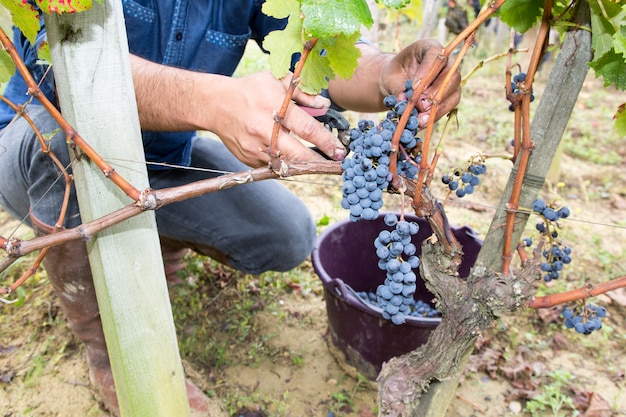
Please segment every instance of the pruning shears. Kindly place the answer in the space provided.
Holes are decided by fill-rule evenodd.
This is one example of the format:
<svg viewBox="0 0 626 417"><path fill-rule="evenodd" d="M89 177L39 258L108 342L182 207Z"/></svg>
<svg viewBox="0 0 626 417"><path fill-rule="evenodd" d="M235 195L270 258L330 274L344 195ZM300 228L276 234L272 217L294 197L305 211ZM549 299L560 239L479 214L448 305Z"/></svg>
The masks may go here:
<svg viewBox="0 0 626 417"><path fill-rule="evenodd" d="M339 111L332 109L315 109L303 106L300 106L322 124L330 131L336 130L338 138L347 150L350 142L349 132L350 126L349 122ZM312 149L321 155L328 159L331 159L316 147L310 149Z"/></svg>

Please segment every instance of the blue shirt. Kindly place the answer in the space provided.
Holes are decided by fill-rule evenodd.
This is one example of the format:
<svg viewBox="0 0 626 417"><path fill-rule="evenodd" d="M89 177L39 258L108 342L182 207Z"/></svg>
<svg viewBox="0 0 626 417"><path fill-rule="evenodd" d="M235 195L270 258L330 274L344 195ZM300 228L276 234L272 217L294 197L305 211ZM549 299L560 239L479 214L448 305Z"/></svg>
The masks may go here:
<svg viewBox="0 0 626 417"><path fill-rule="evenodd" d="M236 68L242 56L248 40L255 40L260 46L264 37L270 32L284 27L286 20L276 20L261 13L262 0L122 0L130 53L157 63L198 71L231 76ZM196 132L151 132L142 132L146 160L150 162L163 162L180 165L189 165L191 156L191 141ZM46 68L36 62L36 49L45 38L45 29L38 35L36 45L32 45L14 28L14 43L38 84L43 78ZM17 72L8 83L4 96L15 103L22 104L28 100L26 83ZM4 128L15 115L12 108L0 101L0 129ZM53 74L47 74L41 88L44 94L55 104Z"/></svg>

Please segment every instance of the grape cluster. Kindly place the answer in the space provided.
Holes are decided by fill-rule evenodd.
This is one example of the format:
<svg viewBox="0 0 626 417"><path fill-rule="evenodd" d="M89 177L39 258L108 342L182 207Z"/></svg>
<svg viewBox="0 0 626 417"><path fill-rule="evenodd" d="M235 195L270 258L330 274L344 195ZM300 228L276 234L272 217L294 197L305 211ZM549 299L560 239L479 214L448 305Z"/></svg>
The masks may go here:
<svg viewBox="0 0 626 417"><path fill-rule="evenodd" d="M431 318L437 318L442 316L438 309L421 300L413 300L412 304L408 304L409 309L405 316L417 317L424 318L424 317ZM376 294L372 292L361 291L356 293L361 299L367 303L377 307L382 308L382 305L378 302L378 298Z"/></svg>
<svg viewBox="0 0 626 417"><path fill-rule="evenodd" d="M543 273L543 278L545 282L549 282L560 277L560 272L564 266L572 262L571 253L571 248L557 240L558 236L558 220L569 217L570 211L565 205L557 209L541 199L538 199L533 202L533 211L543 217L543 221L536 224L536 229L548 240L548 247L542 251L542 255L545 260L540 267Z"/></svg>
<svg viewBox="0 0 626 417"><path fill-rule="evenodd" d="M568 207L563 206L558 209L552 207L547 205L545 201L541 199L538 199L533 202L533 211L541 215L549 222L555 222L560 219L569 217L571 213ZM542 232L539 228L537 229Z"/></svg>
<svg viewBox="0 0 626 417"><path fill-rule="evenodd" d="M511 90L513 94L518 95L521 93L521 84L526 81L526 73L520 72L514 76L511 85ZM535 98L533 93L531 90L530 95L530 102L533 102ZM510 103L509 108L510 111L514 111L515 109L514 105Z"/></svg>
<svg viewBox="0 0 626 417"><path fill-rule="evenodd" d="M379 210L383 205L382 195L392 178L389 168L392 145L391 140L397 128L399 118L407 107L407 100L399 100L394 94L384 97L383 104L389 108L385 119L377 125L372 121L363 119L358 122L357 127L350 130L350 141L349 146L352 155L344 159L342 163L342 177L343 181L341 206L350 211L350 220L355 222L361 219L370 220L377 219ZM400 143L405 150L414 148L422 141L416 137L418 127L417 110L413 109L400 138ZM407 153L402 152L398 158L398 174L413 178L417 175L417 166L414 159ZM412 93L411 82L407 80L405 93L409 98Z"/></svg>
<svg viewBox="0 0 626 417"><path fill-rule="evenodd" d="M352 158L345 158L342 162L342 177L343 181L342 192L343 197L341 203L342 207L350 211L350 220L356 222L362 218L366 220L373 220L378 217L378 213L383 204L383 190L389 185L390 175L388 165L380 162L376 163L362 153L356 153Z"/></svg>
<svg viewBox="0 0 626 417"><path fill-rule="evenodd" d="M395 214L389 213L384 216L384 223L390 227L396 227L392 231L382 230L374 242L378 259L378 266L381 270L386 271L386 277L384 283L378 286L376 291L377 301L383 311L382 316L398 325L403 324L411 306L414 302L413 295L415 293L417 276L413 270L419 267L420 261L419 257L415 255L417 250L416 246L411 241L411 237L419 231L418 223L398 219Z"/></svg>
<svg viewBox="0 0 626 417"><path fill-rule="evenodd" d="M556 243L549 248L543 251L542 255L546 260L541 263L541 271L545 273L543 277L545 282L549 282L560 277L560 272L564 266L571 263L571 248Z"/></svg>
<svg viewBox="0 0 626 417"><path fill-rule="evenodd" d="M573 308L567 307L563 310L562 315L565 319L564 325L568 328L574 328L577 333L588 335L594 331L602 328L601 318L606 317L607 313L604 307L589 304L585 305L578 305Z"/></svg>
<svg viewBox="0 0 626 417"><path fill-rule="evenodd" d="M474 192L475 188L480 182L479 176L485 174L488 169L482 160L471 162L467 170L463 171L459 169L450 174L443 175L442 182L447 185L450 191L454 191L459 199Z"/></svg>

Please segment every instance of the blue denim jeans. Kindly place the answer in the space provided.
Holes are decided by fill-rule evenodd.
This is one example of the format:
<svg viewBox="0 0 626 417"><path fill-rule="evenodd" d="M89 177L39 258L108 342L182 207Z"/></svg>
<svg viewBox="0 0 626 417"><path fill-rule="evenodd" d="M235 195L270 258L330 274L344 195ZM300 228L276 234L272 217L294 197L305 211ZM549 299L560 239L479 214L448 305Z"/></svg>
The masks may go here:
<svg viewBox="0 0 626 417"><path fill-rule="evenodd" d="M214 248L226 256L229 264L247 273L260 273L267 270L286 271L300 264L311 252L316 233L314 223L306 205L291 192L276 180L267 180L242 185L171 204L157 210L156 217L159 234L167 238ZM19 118L0 133L0 204L8 213L30 225L29 213L48 225L56 225L61 208L65 184L59 170L41 148L32 130L23 118ZM191 166L204 169L232 172L242 172L250 169L234 157L220 141L198 137L194 139ZM181 169L149 170L150 185L154 189L172 187L220 175L213 172ZM36 123L42 133L51 133L58 127L56 123L41 106L30 105L27 113ZM50 141L51 149L64 165L70 167L70 156L63 132L59 132ZM70 229L82 223L73 186L68 211L63 226Z"/></svg>

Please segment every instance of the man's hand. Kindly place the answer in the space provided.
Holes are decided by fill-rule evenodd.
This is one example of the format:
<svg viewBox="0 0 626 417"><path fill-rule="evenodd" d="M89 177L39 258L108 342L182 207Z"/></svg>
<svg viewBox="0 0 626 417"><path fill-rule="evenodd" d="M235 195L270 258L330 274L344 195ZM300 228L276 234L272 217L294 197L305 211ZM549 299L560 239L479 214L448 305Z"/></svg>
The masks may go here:
<svg viewBox="0 0 626 417"><path fill-rule="evenodd" d="M219 116L212 121L214 131L237 158L251 166L262 166L267 164L269 160L268 154L275 117L282 105L291 76L287 76L282 80L276 80L268 71L241 78L231 78L223 81L228 85L229 94L221 97ZM292 100L297 104L291 103L283 120L278 137L278 149L287 161L324 160L321 156L300 141L294 135L314 145L332 159L341 160L345 155L345 148L337 138L307 112L295 104L315 109L327 109L331 102L324 97L308 95L296 88Z"/></svg>
<svg viewBox="0 0 626 417"><path fill-rule="evenodd" d="M432 100L437 92L442 86L442 82L450 70L451 62L447 62L441 54L443 47L437 41L430 39L423 39L415 42L395 55L385 66L381 73L380 83L383 93L393 94L402 99L406 98L403 93L405 81L409 79L413 80L413 86L419 80L423 79L434 65L439 63L444 64L443 68L436 78L424 91L416 104L419 114L418 118L420 128L425 127L431 115ZM460 100L461 94L460 83L461 79L460 74L456 71L438 104L436 119L438 119L456 107Z"/></svg>
<svg viewBox="0 0 626 417"><path fill-rule="evenodd" d="M431 100L441 85L446 74L450 71L451 63L445 61L441 54L443 48L436 40L424 39L415 42L395 55L381 52L369 44L359 44L362 55L359 59L359 64L352 78L348 80L337 79L330 82L329 91L331 97L335 103L344 108L362 112L376 112L386 110L381 102L386 95L393 94L402 96L405 82L409 79L413 80L414 86L416 81L422 79L437 62L445 64L435 80L426 88L422 97L417 104L417 108L420 113L419 120L420 127L425 127L428 121L432 104ZM452 78L439 105L436 118L440 118L458 105L461 93L460 88L461 78L457 71Z"/></svg>
<svg viewBox="0 0 626 417"><path fill-rule="evenodd" d="M267 150L270 145L274 122L274 116L281 108L291 76L279 81L268 72L261 73L241 78L233 78L220 75L200 73L162 65L131 55L131 66L140 120L141 128L148 131L167 131L204 130L216 133L235 156L249 166L256 167L267 165L269 158ZM285 159L291 161L324 160L321 156L302 143L296 136L314 145L332 159L341 160L345 155L345 148L335 136L303 109L292 103L289 107L278 136L278 150ZM307 95L296 89L293 99L297 104L314 109L326 110L331 101L320 96Z"/></svg>

